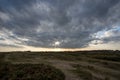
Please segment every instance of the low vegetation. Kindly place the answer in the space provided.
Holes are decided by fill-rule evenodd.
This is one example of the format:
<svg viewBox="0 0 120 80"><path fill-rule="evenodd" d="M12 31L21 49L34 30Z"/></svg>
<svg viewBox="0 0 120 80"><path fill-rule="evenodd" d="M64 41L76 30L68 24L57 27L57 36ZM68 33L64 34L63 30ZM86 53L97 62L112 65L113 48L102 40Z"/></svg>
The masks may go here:
<svg viewBox="0 0 120 80"><path fill-rule="evenodd" d="M104 50L102 51L85 51L67 52L29 52L31 51L23 52L1 52L0 55L0 80L120 80L120 51Z"/></svg>
<svg viewBox="0 0 120 80"><path fill-rule="evenodd" d="M48 65L40 64L17 64L1 63L0 66L0 80L65 80L65 75L58 69L57 69L54 67Z"/></svg>

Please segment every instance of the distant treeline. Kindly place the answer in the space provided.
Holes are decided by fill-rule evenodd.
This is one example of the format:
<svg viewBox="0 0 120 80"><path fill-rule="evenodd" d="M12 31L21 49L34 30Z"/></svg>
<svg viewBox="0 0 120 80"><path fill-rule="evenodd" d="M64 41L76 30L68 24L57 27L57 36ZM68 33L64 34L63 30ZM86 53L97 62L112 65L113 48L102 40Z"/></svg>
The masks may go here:
<svg viewBox="0 0 120 80"><path fill-rule="evenodd" d="M79 53L84 52L113 52L111 53L116 52L120 52L120 50L83 50L85 51L81 50L83 51L58 51L59 52L81 52ZM45 52L46 54L46 52L50 53L48 52L56 53L57 51L10 51L13 52L40 52L38 53L43 52L41 53ZM6 53L5 51L4 53ZM2 51L2 53L3 53L3 52Z"/></svg>
<svg viewBox="0 0 120 80"><path fill-rule="evenodd" d="M31 53L29 52L40 53L73 53L71 52L76 53L120 53L120 50L88 50L84 51L57 51L59 52L53 51L11 51L10 53L13 52L17 53L15 52L19 53L24 52ZM1 53L8 53L10 52L0 52Z"/></svg>

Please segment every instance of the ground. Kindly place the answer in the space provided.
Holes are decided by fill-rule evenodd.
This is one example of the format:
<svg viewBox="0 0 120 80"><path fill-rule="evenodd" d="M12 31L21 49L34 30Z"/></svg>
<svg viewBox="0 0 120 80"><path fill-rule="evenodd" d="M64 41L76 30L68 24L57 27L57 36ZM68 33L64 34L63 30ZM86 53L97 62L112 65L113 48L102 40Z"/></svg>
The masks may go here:
<svg viewBox="0 0 120 80"><path fill-rule="evenodd" d="M33 64L41 64L41 63L53 66L60 70L65 74L66 80L120 80L120 51L86 51L68 52L33 52L27 51L29 52L12 52L0 53L1 57L1 61L2 60L9 63L16 64L24 64L28 63Z"/></svg>

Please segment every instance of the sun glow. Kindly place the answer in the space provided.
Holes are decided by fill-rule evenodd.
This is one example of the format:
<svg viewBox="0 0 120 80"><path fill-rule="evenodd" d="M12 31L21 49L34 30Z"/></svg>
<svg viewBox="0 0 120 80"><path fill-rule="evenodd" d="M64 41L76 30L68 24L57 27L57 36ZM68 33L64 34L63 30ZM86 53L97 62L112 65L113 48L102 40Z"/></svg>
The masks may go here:
<svg viewBox="0 0 120 80"><path fill-rule="evenodd" d="M58 42L57 40L54 44L55 46L59 46L60 44L59 40Z"/></svg>
<svg viewBox="0 0 120 80"><path fill-rule="evenodd" d="M63 51L63 50L59 48L56 48L52 50L55 52Z"/></svg>

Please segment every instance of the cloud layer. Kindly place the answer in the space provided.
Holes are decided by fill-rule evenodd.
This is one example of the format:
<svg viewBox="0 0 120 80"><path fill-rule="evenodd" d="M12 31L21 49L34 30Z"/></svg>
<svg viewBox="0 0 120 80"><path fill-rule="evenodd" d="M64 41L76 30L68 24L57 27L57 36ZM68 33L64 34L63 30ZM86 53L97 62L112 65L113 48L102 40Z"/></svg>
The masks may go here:
<svg viewBox="0 0 120 80"><path fill-rule="evenodd" d="M120 40L120 7L120 0L0 0L0 46L8 46L21 47L25 45L30 46L40 47L51 48L57 47L62 48L81 48L89 46L91 44L101 44L111 42L119 42ZM59 42L59 45L55 45L56 42Z"/></svg>

